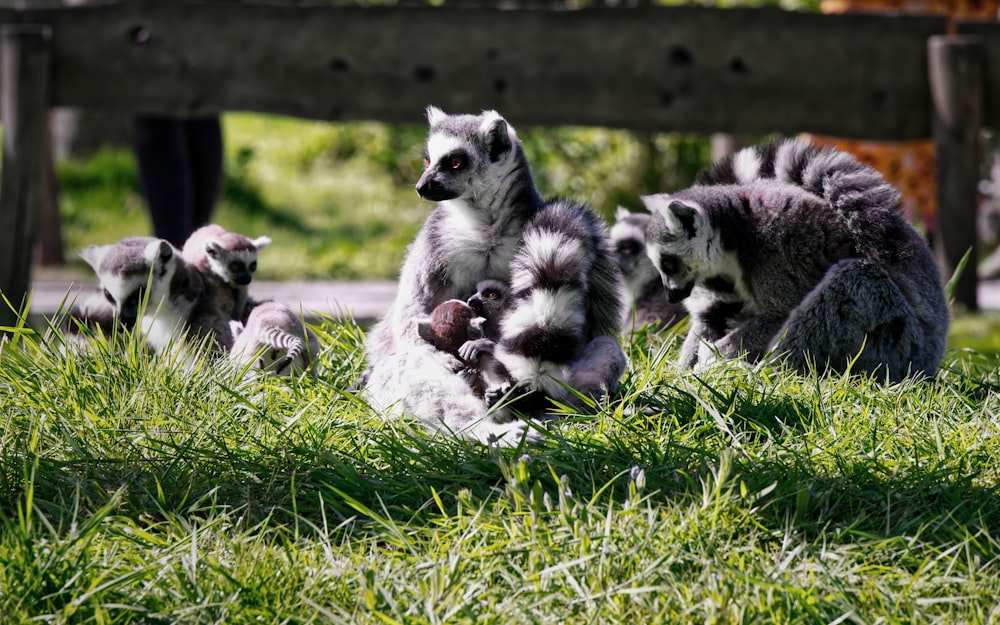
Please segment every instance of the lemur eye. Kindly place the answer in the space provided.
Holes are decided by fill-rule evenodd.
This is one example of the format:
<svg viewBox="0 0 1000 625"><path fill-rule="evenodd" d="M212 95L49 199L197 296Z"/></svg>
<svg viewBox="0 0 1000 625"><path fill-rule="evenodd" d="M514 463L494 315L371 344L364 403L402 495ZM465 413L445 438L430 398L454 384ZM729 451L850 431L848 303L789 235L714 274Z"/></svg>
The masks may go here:
<svg viewBox="0 0 1000 625"><path fill-rule="evenodd" d="M242 262L234 261L230 263L229 268L230 272L236 273L244 271L244 265Z"/></svg>
<svg viewBox="0 0 1000 625"><path fill-rule="evenodd" d="M465 165L465 159L460 156L452 156L449 162L452 170L457 170L462 169Z"/></svg>
<svg viewBox="0 0 1000 625"><path fill-rule="evenodd" d="M423 159L425 170L430 164L430 159L427 157L425 157L424 160Z"/></svg>
<svg viewBox="0 0 1000 625"><path fill-rule="evenodd" d="M485 297L491 300L495 300L499 298L499 290L491 289L484 292Z"/></svg>
<svg viewBox="0 0 1000 625"><path fill-rule="evenodd" d="M673 274L679 269L679 260L673 256L665 256L660 259L660 268L663 273L668 274Z"/></svg>
<svg viewBox="0 0 1000 625"><path fill-rule="evenodd" d="M112 295L107 289L103 289L103 295L104 297L110 304L115 305L116 303L115 299Z"/></svg>
<svg viewBox="0 0 1000 625"><path fill-rule="evenodd" d="M249 264L248 268L251 273L255 272L257 267L257 263L258 262L254 261Z"/></svg>

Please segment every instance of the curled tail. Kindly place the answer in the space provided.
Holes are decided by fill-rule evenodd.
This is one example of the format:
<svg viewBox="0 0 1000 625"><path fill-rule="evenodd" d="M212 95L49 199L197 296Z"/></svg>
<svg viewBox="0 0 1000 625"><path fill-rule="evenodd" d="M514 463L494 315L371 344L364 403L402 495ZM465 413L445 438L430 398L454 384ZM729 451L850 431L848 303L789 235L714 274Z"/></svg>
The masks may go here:
<svg viewBox="0 0 1000 625"><path fill-rule="evenodd" d="M877 170L860 162L852 154L830 147L818 146L809 142L787 139L741 149L700 175L695 184L706 185L747 184L752 182L771 179L797 186L825 200L833 207L844 212L882 210L899 211L901 194Z"/></svg>
<svg viewBox="0 0 1000 625"><path fill-rule="evenodd" d="M522 245L511 262L511 290L508 308L501 325L501 343L510 350L525 356L564 363L573 357L577 348L600 335L613 334L619 330L622 316L622 280L608 247L605 225L583 205L565 201L555 201L548 204L526 227Z"/></svg>
<svg viewBox="0 0 1000 625"><path fill-rule="evenodd" d="M284 350L284 356L275 359L272 367L275 374L279 374L286 368L305 354L306 350L306 345L303 339L279 327L265 328L260 335L260 342L270 348Z"/></svg>

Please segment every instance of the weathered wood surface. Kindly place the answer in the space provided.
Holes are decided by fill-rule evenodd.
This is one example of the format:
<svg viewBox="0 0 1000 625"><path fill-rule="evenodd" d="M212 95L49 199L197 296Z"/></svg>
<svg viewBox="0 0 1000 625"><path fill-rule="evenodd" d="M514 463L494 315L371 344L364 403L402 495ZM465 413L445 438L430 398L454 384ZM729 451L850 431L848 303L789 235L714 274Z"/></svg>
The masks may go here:
<svg viewBox="0 0 1000 625"><path fill-rule="evenodd" d="M806 131L862 138L908 139L929 136L930 114L925 51L928 36L945 31L944 19L869 15L821 15L768 10L681 8L590 9L569 11L376 7L296 7L175 1L25 11L12 14L11 19L49 23L53 29L53 105L194 114L225 110L249 110L331 120L365 119L420 123L425 106L432 103L452 112L497 108L517 125L591 125L665 131L757 133Z"/></svg>
<svg viewBox="0 0 1000 625"><path fill-rule="evenodd" d="M0 112L4 123L2 171L0 175L0 292L7 296L13 306L20 307L29 285L35 230L36 212L41 200L42 171L48 107L50 30L43 26L2 26L0 30ZM0 302L0 326L12 326L17 317L12 309Z"/></svg>
<svg viewBox="0 0 1000 625"><path fill-rule="evenodd" d="M954 295L956 301L968 310L978 310L977 293L976 219L978 204L977 186L980 176L980 135L984 116L982 44L978 36L933 36L928 43L928 64L934 109L933 130L937 174L938 214L938 228L935 247L939 264L947 278L954 273L964 255L970 250L969 261L957 283Z"/></svg>
<svg viewBox="0 0 1000 625"><path fill-rule="evenodd" d="M983 91L984 105L983 109L984 125L1000 131L1000 22L977 22L960 22L957 26L957 34L965 36L973 36L977 38L981 48L980 52L983 69Z"/></svg>

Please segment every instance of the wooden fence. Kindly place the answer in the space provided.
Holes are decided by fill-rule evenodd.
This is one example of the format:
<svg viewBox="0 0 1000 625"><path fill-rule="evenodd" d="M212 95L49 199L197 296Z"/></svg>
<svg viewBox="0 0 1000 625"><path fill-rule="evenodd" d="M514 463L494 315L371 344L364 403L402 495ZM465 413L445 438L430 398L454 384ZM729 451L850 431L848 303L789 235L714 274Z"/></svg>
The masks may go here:
<svg viewBox="0 0 1000 625"><path fill-rule="evenodd" d="M979 130L1000 122L1000 24L959 24L958 34L947 35L944 18L871 15L824 15L765 10L686 8L502 9L451 7L313 7L217 2L131 0L92 6L0 11L0 114L4 123L2 179L0 183L0 290L16 304L28 289L47 108L57 106L188 115L233 110L256 111L327 120L371 120L419 123L427 103L457 113L496 107L515 125L593 125L653 131L724 132L747 134L812 132L855 138L901 140L934 137L940 164L941 261L946 276L974 241ZM956 295L960 303L976 308L974 258Z"/></svg>

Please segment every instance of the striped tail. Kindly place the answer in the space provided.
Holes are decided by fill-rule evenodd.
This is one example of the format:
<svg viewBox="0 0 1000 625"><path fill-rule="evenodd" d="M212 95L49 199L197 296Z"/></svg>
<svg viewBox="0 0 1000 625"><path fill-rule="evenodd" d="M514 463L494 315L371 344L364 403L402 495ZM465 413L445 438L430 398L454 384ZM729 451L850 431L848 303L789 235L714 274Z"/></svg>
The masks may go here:
<svg viewBox="0 0 1000 625"><path fill-rule="evenodd" d="M825 200L832 206L846 213L857 211L886 210L897 211L900 207L900 194L878 171L860 162L850 153L830 147L818 146L808 142L787 139L742 149L724 159L700 175L696 181L698 185L748 184L755 181L772 179L795 185Z"/></svg>
<svg viewBox="0 0 1000 625"><path fill-rule="evenodd" d="M261 332L260 339L261 343L272 348L285 350L284 356L275 360L273 366L273 373L279 374L290 365L298 360L306 351L306 344L301 338L280 328L272 327Z"/></svg>

